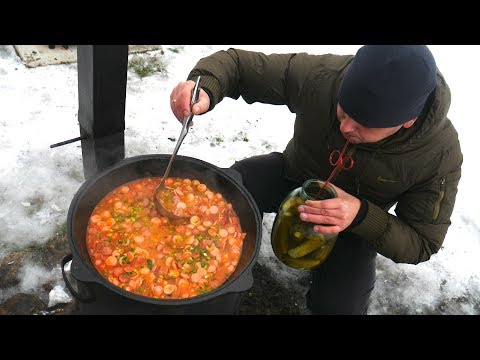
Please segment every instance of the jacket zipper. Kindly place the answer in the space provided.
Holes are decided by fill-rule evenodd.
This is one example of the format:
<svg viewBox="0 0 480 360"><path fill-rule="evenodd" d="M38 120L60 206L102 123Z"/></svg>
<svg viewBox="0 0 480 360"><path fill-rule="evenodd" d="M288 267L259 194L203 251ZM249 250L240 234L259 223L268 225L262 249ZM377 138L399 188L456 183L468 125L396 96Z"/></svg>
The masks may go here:
<svg viewBox="0 0 480 360"><path fill-rule="evenodd" d="M440 206L445 194L445 184L446 180L443 176L440 180L440 188L437 200L434 206L433 217L434 222L437 218L439 214L440 210Z"/></svg>

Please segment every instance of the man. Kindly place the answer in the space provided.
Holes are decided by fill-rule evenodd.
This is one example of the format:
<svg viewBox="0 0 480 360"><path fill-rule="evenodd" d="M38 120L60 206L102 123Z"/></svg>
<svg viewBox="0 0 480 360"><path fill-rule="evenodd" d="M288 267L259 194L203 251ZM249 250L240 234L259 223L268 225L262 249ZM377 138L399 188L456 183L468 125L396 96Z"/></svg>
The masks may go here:
<svg viewBox="0 0 480 360"><path fill-rule="evenodd" d="M307 295L307 305L314 314L366 314L375 279L375 260L377 252L397 263L417 264L427 260L440 249L447 233L459 183L463 158L456 130L447 116L450 104L450 91L428 47L419 45L389 46L362 46L355 56L348 55L270 54L234 49L217 52L200 60L189 74L186 82L179 83L171 92L171 109L180 121L191 112L189 104L195 79L201 75L200 96L192 111L196 115L211 111L225 97L237 99L241 96L248 104L256 102L287 106L296 116L293 136L283 153L274 153L248 158L235 163L232 167L240 172L245 186L253 196L261 212L276 212L281 202L288 193L308 179L327 179L333 170L328 158L334 149L342 149L348 139L354 166L337 174L333 182L339 198L320 201L309 201L299 208L301 220L317 224L314 230L320 233L340 233L335 247L325 262L312 272L312 283ZM394 205L395 215L388 212Z"/></svg>

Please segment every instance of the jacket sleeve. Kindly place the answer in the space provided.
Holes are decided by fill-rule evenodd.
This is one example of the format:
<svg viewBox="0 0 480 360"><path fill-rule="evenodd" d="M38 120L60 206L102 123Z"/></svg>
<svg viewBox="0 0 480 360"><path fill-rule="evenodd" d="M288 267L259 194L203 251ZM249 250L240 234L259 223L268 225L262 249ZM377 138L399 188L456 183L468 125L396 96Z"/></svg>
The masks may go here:
<svg viewBox="0 0 480 360"><path fill-rule="evenodd" d="M395 208L396 217L369 201L367 214L362 222L349 231L367 240L376 251L398 263L408 263L415 264L429 260L431 256L440 250L451 223L450 219L454 208L461 172L461 166L463 159L458 141L455 147L443 155L438 168L433 174L431 178L415 186L400 197Z"/></svg>
<svg viewBox="0 0 480 360"><path fill-rule="evenodd" d="M200 86L209 94L211 103L209 112L225 97L237 99L241 96L249 104L256 102L277 105L287 105L291 112L295 112L296 107L303 84L309 75L311 68L306 62L314 60L315 56L303 53L273 54L268 55L258 52L229 48L231 49L219 51L199 60L188 76L187 80L195 80L197 76L202 75Z"/></svg>

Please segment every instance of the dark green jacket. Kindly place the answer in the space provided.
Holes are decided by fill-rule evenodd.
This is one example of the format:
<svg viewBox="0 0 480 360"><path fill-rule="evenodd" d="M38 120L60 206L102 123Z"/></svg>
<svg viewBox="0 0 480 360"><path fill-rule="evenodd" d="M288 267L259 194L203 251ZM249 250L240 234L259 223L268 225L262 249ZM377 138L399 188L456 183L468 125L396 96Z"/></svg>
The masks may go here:
<svg viewBox="0 0 480 360"><path fill-rule="evenodd" d="M338 174L333 183L344 190L368 202L367 215L361 223L346 232L366 239L377 252L395 261L414 264L427 260L440 249L450 224L450 219L454 206L463 158L456 130L447 116L450 103L450 90L442 75L438 72L436 89L427 102L425 109L411 128L401 130L388 138L376 143L355 145L353 156L355 163L352 169ZM241 96L248 103L258 102L279 105L286 105L296 116L293 136L284 151L288 178L300 182L312 178L327 179L333 169L328 160L332 150L342 148L346 141L339 130L339 123L336 116L337 94L341 80L354 56L348 55L270 54L234 49L215 53L199 61L187 78L193 79L202 74L201 86L210 96L212 109L225 97L236 99ZM395 216L388 212L395 205Z"/></svg>

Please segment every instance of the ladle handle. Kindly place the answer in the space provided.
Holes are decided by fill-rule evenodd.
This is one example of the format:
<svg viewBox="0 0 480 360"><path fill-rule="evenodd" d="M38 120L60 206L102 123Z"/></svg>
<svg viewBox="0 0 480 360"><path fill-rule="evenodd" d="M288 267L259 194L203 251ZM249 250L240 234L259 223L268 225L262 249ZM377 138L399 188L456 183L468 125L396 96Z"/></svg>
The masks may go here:
<svg viewBox="0 0 480 360"><path fill-rule="evenodd" d="M180 134L179 138L168 163L167 168L163 177L160 185L164 185L163 184L166 178L168 178L169 173L175 157L178 151L181 144L182 144L183 140L188 132L188 127L189 123L186 121L184 121L181 133ZM193 115L188 117L193 118Z"/></svg>
<svg viewBox="0 0 480 360"><path fill-rule="evenodd" d="M187 134L194 115L192 111L188 116L184 118L182 129L178 140L168 164L164 175L159 186L160 187L168 176L175 157L184 139ZM200 76L198 76L195 86L193 90L191 102L191 109L198 100L199 94L199 88Z"/></svg>

